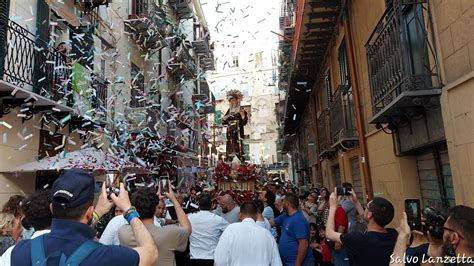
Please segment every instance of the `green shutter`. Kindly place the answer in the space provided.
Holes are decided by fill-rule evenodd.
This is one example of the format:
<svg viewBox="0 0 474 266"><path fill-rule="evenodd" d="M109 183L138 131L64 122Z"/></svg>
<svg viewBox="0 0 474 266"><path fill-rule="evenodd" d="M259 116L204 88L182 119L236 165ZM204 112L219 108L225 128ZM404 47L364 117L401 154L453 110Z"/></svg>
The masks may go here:
<svg viewBox="0 0 474 266"><path fill-rule="evenodd" d="M49 43L50 35L50 16L49 5L43 0L38 0L37 9L37 17L36 24L37 30L36 34L38 43L37 47L43 47L45 43ZM47 75L45 70L48 69L44 66L46 59L46 52L35 49L34 55L33 92L40 94L42 86L46 88L49 86L49 82L48 78L44 79Z"/></svg>

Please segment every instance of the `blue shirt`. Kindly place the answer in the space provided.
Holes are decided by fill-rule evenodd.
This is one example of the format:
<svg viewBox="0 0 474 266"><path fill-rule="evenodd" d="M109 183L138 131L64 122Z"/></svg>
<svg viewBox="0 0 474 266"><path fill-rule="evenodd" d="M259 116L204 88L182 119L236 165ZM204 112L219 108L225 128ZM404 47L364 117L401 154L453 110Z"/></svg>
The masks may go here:
<svg viewBox="0 0 474 266"><path fill-rule="evenodd" d="M301 211L298 211L292 215L288 215L287 213L283 213L274 220L277 225L281 226L281 237L279 243L279 251L283 261L284 265L294 265L297 257L298 249L298 239L307 239L309 245L310 233L310 228L308 223ZM309 246L304 259L303 264L306 264L314 261L311 249Z"/></svg>
<svg viewBox="0 0 474 266"><path fill-rule="evenodd" d="M58 219L53 219L50 233L43 236L45 257L56 251L61 251L67 258L81 245L86 241L91 240L95 235L95 231L88 225L74 221ZM120 246L111 246L101 245L90 254L80 265L128 265L138 265L139 261L139 256L137 252L131 248ZM31 240L24 240L17 243L11 254L11 261L12 265L31 265ZM48 266L52 265L59 266L59 256L48 260Z"/></svg>

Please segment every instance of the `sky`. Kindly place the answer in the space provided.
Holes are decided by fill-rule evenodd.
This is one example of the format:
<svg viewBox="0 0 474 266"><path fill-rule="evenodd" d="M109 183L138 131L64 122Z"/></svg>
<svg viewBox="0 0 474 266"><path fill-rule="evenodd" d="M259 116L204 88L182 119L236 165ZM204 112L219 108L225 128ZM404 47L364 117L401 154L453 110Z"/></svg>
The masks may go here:
<svg viewBox="0 0 474 266"><path fill-rule="evenodd" d="M226 62L231 65L233 55L240 55L239 64L241 68L245 68L249 65L254 65L253 61L255 57L254 54L262 51L270 55L278 49L278 36L270 31L279 32L280 0L200 0L211 35L211 41L215 42L216 72L225 72L229 67L225 66ZM266 56L265 64L271 64L271 56Z"/></svg>

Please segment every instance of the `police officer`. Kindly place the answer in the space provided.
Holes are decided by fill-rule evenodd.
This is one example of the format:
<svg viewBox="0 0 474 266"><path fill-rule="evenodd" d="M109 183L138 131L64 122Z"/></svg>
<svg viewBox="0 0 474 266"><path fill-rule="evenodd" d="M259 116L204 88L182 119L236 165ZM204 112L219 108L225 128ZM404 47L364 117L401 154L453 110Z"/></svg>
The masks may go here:
<svg viewBox="0 0 474 266"><path fill-rule="evenodd" d="M95 188L94 177L80 169L72 169L64 172L54 183L52 187L52 197L50 205L54 218L52 224L50 233L31 240L24 240L18 243L13 250L11 258L12 265L139 265L151 265L158 259L158 250L149 232L140 220L137 212L131 205L127 192L121 183L119 195L111 194L112 203L108 200L104 185L94 212L93 204ZM121 246L106 246L92 240L96 233L91 227L92 221L100 219L100 216L108 212L114 204L125 211L124 216L131 226L137 240L137 247L133 249Z"/></svg>

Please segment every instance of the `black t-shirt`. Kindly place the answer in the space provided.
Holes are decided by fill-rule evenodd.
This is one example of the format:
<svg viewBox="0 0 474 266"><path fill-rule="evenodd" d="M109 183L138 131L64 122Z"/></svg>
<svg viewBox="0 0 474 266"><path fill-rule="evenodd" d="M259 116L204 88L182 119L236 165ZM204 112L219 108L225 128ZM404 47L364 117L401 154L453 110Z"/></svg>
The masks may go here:
<svg viewBox="0 0 474 266"><path fill-rule="evenodd" d="M387 233L371 232L362 233L358 232L354 232L341 235L340 239L350 256L354 266L388 266L390 261L390 256L393 252L398 234L396 230L388 228Z"/></svg>
<svg viewBox="0 0 474 266"><path fill-rule="evenodd" d="M411 247L407 248L406 253L407 258L416 257L418 258L417 263L412 262L408 263L408 262L404 264L407 266L419 266L421 261L423 260L423 256L428 257L427 255L428 253L429 243L428 243L415 247ZM413 261L413 259L409 260L412 261Z"/></svg>

